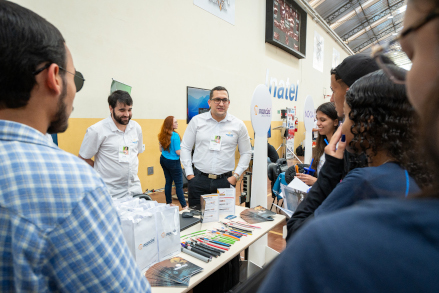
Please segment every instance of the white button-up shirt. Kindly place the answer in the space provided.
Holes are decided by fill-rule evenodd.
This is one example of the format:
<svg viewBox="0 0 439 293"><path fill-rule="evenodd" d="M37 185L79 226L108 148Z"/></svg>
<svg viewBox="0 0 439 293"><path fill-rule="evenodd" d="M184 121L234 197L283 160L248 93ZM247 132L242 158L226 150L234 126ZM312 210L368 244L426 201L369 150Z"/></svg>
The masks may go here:
<svg viewBox="0 0 439 293"><path fill-rule="evenodd" d="M142 130L139 124L131 119L127 126L125 132L119 130L110 116L107 118L89 127L86 133L79 152L80 156L85 159L91 159L94 155L94 169L100 174L107 186L110 194L114 197L119 198L129 195L140 194L142 191L140 180L137 175L138 171L138 154L143 152L143 139ZM121 146L128 146L130 151L127 162L119 162L119 151Z"/></svg>
<svg viewBox="0 0 439 293"><path fill-rule="evenodd" d="M231 171L240 175L248 168L251 157L251 146L248 132L244 123L229 113L222 121L218 122L212 117L210 111L195 116L190 122L184 134L181 146L181 161L185 169L186 175L194 175L191 156L192 149L195 143L195 151L193 157L193 163L196 168L204 173L219 175ZM210 150L210 142L213 135L217 135L221 136L221 147L220 151ZM240 157L237 168L235 170L235 152L237 144L240 153Z"/></svg>

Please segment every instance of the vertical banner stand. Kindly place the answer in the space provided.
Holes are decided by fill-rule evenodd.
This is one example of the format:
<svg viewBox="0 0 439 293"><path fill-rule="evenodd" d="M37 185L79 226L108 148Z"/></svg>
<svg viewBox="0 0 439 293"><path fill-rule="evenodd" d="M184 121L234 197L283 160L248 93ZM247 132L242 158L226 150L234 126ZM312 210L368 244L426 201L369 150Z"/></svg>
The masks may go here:
<svg viewBox="0 0 439 293"><path fill-rule="evenodd" d="M251 111L251 120L255 136L253 162L253 174L252 174L250 207L252 208L259 205L267 209L267 134L271 124L272 112L272 103L270 94L266 85L261 84L257 86L253 94L250 111ZM249 266L252 263L261 268L266 262L265 253L267 245L267 236L265 235L249 247ZM249 274L252 270L248 270Z"/></svg>
<svg viewBox="0 0 439 293"><path fill-rule="evenodd" d="M312 155L312 130L314 126L315 117L316 117L315 109L313 103L312 97L308 95L306 98L304 106L304 124L306 133L305 136L305 146L304 163L308 165L311 161Z"/></svg>

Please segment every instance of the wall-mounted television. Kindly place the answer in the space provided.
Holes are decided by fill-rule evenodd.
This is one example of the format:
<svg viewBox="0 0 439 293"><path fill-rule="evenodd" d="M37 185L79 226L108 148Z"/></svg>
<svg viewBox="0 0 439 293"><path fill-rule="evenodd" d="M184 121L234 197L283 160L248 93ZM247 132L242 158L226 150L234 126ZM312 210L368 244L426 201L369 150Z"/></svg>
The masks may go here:
<svg viewBox="0 0 439 293"><path fill-rule="evenodd" d="M209 107L208 102L210 95L210 90L206 89L199 88L187 86L187 123L189 124L190 120L195 116L202 113L209 111Z"/></svg>
<svg viewBox="0 0 439 293"><path fill-rule="evenodd" d="M266 0L266 29L265 40L266 42L278 47L287 52L300 59L306 57L306 36L307 14L294 0Z"/></svg>

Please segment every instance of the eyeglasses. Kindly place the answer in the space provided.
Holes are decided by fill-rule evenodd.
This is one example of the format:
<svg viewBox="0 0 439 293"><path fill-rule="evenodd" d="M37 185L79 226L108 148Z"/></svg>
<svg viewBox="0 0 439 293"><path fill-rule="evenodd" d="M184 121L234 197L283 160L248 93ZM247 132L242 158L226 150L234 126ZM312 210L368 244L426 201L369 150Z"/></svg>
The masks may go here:
<svg viewBox="0 0 439 293"><path fill-rule="evenodd" d="M76 92L79 92L82 88L84 84L85 79L83 77L82 73L79 73L81 72L75 70L75 73L70 72L63 68L64 67L59 66L60 69L65 71L66 72L71 74L74 75L74 81L76 89ZM34 74L32 75L37 75L46 69L49 68L52 63L48 63L48 64L32 73Z"/></svg>
<svg viewBox="0 0 439 293"><path fill-rule="evenodd" d="M400 40L405 37L409 34L416 31L435 18L439 17L439 10L435 10L427 15L426 17L405 30L397 37L393 40L388 43L385 47L378 45L372 48L372 56L376 61L378 65L394 83L399 84L405 84L405 73L401 69L390 62L390 60L394 61L398 61L399 64L406 62L409 64L410 60L407 55L403 52L401 47Z"/></svg>
<svg viewBox="0 0 439 293"><path fill-rule="evenodd" d="M229 102L229 99L225 99L216 98L212 99L211 100L216 104L220 104L222 101L225 105L226 104Z"/></svg>

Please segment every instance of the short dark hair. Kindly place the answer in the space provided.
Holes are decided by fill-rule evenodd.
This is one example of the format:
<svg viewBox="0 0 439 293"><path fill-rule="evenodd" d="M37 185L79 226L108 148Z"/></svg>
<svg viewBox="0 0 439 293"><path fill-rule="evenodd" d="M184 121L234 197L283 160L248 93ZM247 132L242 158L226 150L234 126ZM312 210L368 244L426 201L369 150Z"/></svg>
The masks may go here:
<svg viewBox="0 0 439 293"><path fill-rule="evenodd" d="M54 63L65 68L66 66L66 56L65 41L62 35L58 29L39 15L17 4L7 1L0 1L0 109L5 108L18 108L26 106L30 98L30 94L36 83L35 77L33 73L38 69L37 66L45 62L50 63ZM65 71L60 71L61 76L65 74Z"/></svg>
<svg viewBox="0 0 439 293"><path fill-rule="evenodd" d="M216 91L226 91L229 99L229 94L226 88L221 86L217 86L213 88L210 93L210 98L211 100L213 96L213 92Z"/></svg>
<svg viewBox="0 0 439 293"><path fill-rule="evenodd" d="M133 105L133 101L129 93L125 91L119 90L117 90L115 91L109 95L108 99L108 103L114 110L115 106L116 108L117 102L130 106Z"/></svg>
<svg viewBox="0 0 439 293"><path fill-rule="evenodd" d="M330 70L330 74L333 75L335 75L335 79L336 81L341 80L341 79L337 72L336 68L334 68Z"/></svg>

